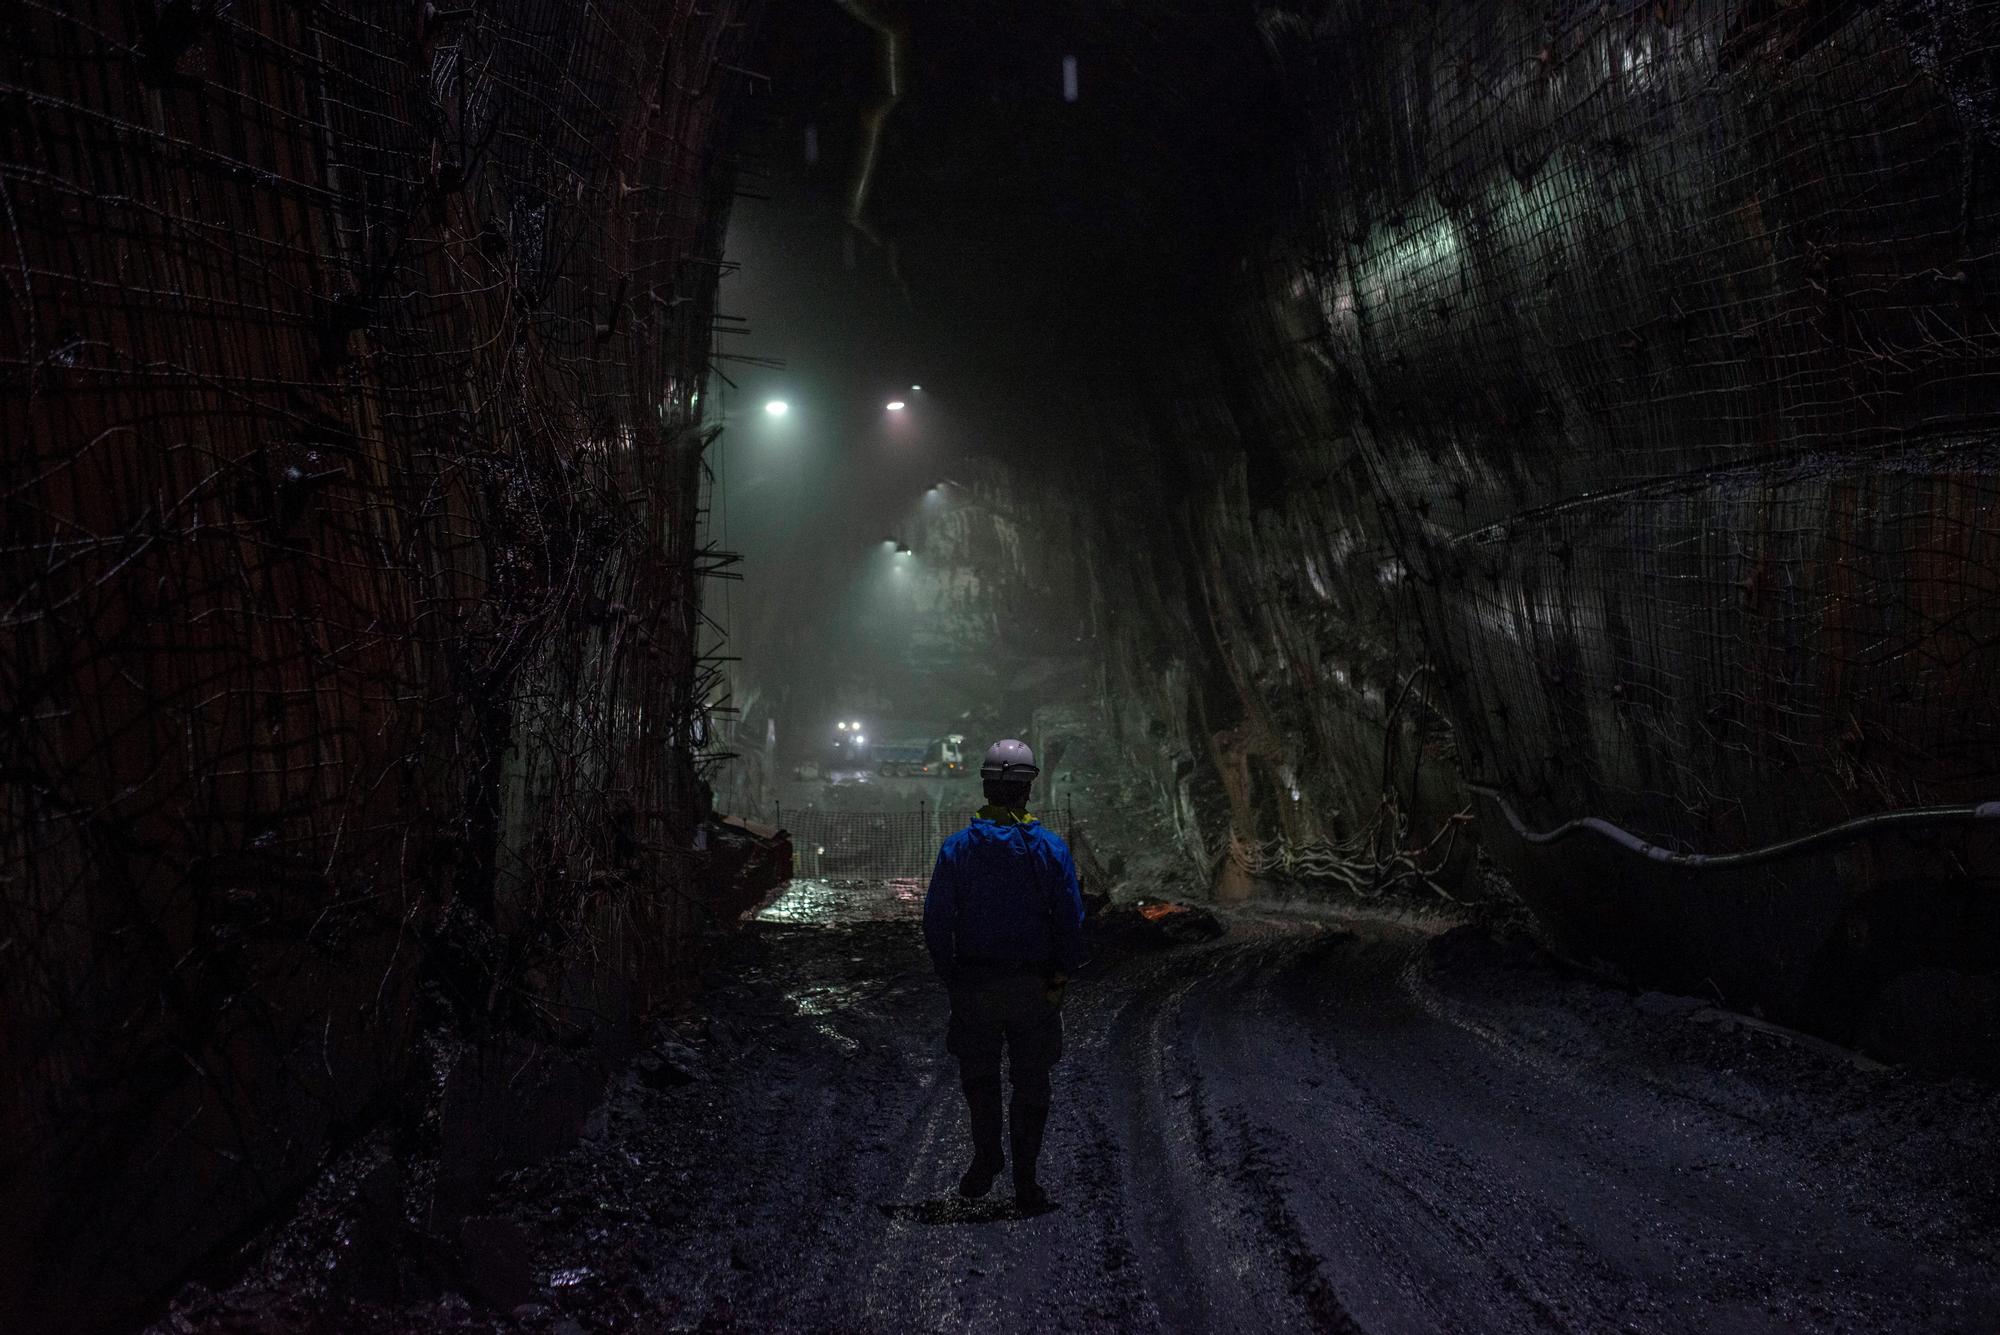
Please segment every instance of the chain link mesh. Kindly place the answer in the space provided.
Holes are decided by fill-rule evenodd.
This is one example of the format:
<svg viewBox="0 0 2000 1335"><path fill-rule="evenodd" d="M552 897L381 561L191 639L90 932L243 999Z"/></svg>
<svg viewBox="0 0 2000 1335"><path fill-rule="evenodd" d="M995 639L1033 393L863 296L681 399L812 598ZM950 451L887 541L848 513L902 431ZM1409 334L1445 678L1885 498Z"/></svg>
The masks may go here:
<svg viewBox="0 0 2000 1335"><path fill-rule="evenodd" d="M444 6L365 0L296 4L23 2L0 11L0 835L0 1118L8 1130L0 1214L71 1268L116 1257L124 1289L152 1283L307 1167L326 1131L356 1122L404 1062L420 962L459 1015L535 1025L675 986L699 918L688 897L709 642L699 604L704 489L700 404L730 173L715 154L737 100L746 3L643 0ZM10 1247L0 1305L39 1258ZM157 1247L159 1219L207 1221Z"/></svg>
<svg viewBox="0 0 2000 1335"><path fill-rule="evenodd" d="M2000 197L1989 186L2000 137L2000 23L1991 7L1959 2L1789 5L1707 0L1397 6L1341 1L1266 16L1271 43L1311 127L1303 165L1315 203L1264 279L1272 305L1311 308L1333 397L1323 417L1366 472L1352 504L1375 515L1333 532L1306 567L1341 563L1395 615L1419 622L1466 770L1501 783L1545 824L1588 812L1679 846L1724 852L1885 809L1990 797L2000 742L2000 341ZM1355 569L1352 534L1374 530L1388 543Z"/></svg>

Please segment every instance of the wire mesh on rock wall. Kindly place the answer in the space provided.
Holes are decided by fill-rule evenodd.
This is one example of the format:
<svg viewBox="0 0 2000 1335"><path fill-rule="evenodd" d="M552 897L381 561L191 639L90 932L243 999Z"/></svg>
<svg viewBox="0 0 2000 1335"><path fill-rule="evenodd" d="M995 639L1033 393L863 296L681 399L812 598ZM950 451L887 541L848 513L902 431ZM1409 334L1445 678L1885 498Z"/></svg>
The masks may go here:
<svg viewBox="0 0 2000 1335"><path fill-rule="evenodd" d="M1330 365L1402 562L1384 578L1411 582L1468 767L1498 779L1545 819L1602 814L1681 846L1724 851L1885 808L1990 797L2000 751L2000 361L2000 198L1991 187L2000 120L1994 11L1968 2L1770 5L1733 0L1386 6L1351 0L1269 20L1273 43L1313 128L1307 163L1318 239L1296 280L1317 297Z"/></svg>
<svg viewBox="0 0 2000 1335"><path fill-rule="evenodd" d="M699 404L728 184L720 131L741 93L745 3L650 0L445 7L370 1L94 3L10 5L0 26L0 729L0 1122L7 1130L0 1216L47 1251L9 1247L0 1311L37 1266L120 1260L119 1298L160 1280L309 1166L326 1134L363 1117L401 1064L420 959L440 1001L464 1017L561 1025L589 1006L637 1005L672 981L693 922L685 864L696 814L702 663Z"/></svg>
<svg viewBox="0 0 2000 1335"><path fill-rule="evenodd" d="M1580 958L1615 958L1654 982L1726 993L1854 1038L1894 977L1976 976L1968 992L1992 996L1994 835L1881 836L1735 873L1677 873L1583 837L1531 850L1458 782L1485 779L1543 828L1603 816L1671 849L1727 854L1886 811L1991 800L2000 790L2000 208L1993 168L2000 145L2000 10L1962 0L1378 3L1315 0L1265 7L1259 19L1297 120L1296 200L1229 233L1248 252L1206 305L1209 327L1169 350L1142 400L1108 411L1096 467L1091 571L1127 737L1174 805L1182 841L1221 888L1233 873L1315 881L1366 894L1396 878L1481 890L1458 829L1466 813L1541 917Z"/></svg>

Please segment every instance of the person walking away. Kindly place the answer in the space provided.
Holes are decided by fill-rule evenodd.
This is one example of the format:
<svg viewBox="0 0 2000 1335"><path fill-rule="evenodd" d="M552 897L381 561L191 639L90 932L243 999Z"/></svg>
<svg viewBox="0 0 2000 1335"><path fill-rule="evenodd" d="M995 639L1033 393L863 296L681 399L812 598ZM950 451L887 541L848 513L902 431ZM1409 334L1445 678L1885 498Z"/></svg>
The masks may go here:
<svg viewBox="0 0 2000 1335"><path fill-rule="evenodd" d="M1036 1178L1036 1165L1051 1105L1051 1071L1062 1052L1061 1006L1068 975L1082 962L1082 902L1072 854L1062 838L1039 823L1027 809L1030 788L1039 771L1029 746L1009 738L988 748L980 772L987 804L940 848L923 907L926 948L948 990L951 1008L946 1047L959 1061L961 1086L969 1114L974 1156L957 1189L966 1198L984 1197L1008 1160L1002 1153L1002 1053L1006 1052L1011 1099L1007 1112L1015 1201L1023 1211L1046 1209L1050 1200Z"/></svg>

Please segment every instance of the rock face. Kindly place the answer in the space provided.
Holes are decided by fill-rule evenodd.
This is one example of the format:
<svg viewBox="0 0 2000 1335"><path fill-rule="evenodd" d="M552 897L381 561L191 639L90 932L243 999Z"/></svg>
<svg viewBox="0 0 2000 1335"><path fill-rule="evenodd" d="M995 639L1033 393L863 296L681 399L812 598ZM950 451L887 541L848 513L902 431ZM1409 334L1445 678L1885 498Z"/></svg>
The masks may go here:
<svg viewBox="0 0 2000 1335"><path fill-rule="evenodd" d="M1194 856L1255 871L1303 845L1365 831L1386 791L1408 822L1397 844L1428 843L1451 811L1467 807L1549 934L1569 952L1855 1034L1854 1000L1906 970L1994 959L1997 837L1960 828L1921 841L1886 835L1735 875L1672 875L1584 835L1544 849L1522 844L1462 780L1496 785L1538 829L1595 814L1672 848L1724 853L1780 841L1871 812L1993 798L2000 769L2000 336L1992 325L2000 199L1982 185L2000 124L2000 97L1980 56L2000 30L1979 6L1381 5L1356 1L1268 11L1262 29L1296 114L1298 198L1245 240L1243 262L1210 300L1213 333L1157 379L1168 406L1092 460L1091 569L1124 735L1173 786Z"/></svg>
<svg viewBox="0 0 2000 1335"><path fill-rule="evenodd" d="M945 683L952 694L931 704L934 712L950 715L952 699L968 699L978 722L1006 730L1030 718L1037 705L1048 698L1077 693L1087 678L1090 645L1089 600L1080 595L1077 561L1080 500L1011 476L1004 468L981 464L967 468L965 481L945 483L927 499L914 543L919 560L912 572L913 618L907 658L926 679Z"/></svg>
<svg viewBox="0 0 2000 1335"><path fill-rule="evenodd" d="M142 5L86 0L0 19L0 195L8 199L0 336L0 704L0 1220L0 1326L101 1328L294 1189L325 1149L403 1102L417 1029L447 1014L473 1029L576 1029L556 1015L623 1018L687 983L699 915L682 894L698 807L701 388L731 171L724 159L752 5L640 1L482 8L344 1L306 6Z"/></svg>

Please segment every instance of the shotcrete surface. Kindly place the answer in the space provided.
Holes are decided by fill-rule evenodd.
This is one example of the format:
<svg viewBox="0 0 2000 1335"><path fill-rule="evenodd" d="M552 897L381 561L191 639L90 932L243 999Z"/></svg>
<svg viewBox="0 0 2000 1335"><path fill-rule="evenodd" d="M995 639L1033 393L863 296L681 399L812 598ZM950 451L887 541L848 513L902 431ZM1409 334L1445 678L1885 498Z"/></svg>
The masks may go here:
<svg viewBox="0 0 2000 1335"><path fill-rule="evenodd" d="M674 1031L686 1084L629 1078L575 1151L509 1178L492 1204L532 1241L531 1301L504 1309L449 1296L395 1309L322 1295L194 1295L167 1329L218 1329L254 1310L257 1329L413 1329L702 1330L1972 1331L2000 1328L2000 1154L1993 1089L1924 1079L1800 1043L1689 998L1619 992L1556 967L1526 943L1447 923L1264 906L1226 912L1229 934L1212 944L1097 958L1069 990L1068 1037L1043 1173L1058 1208L1024 1218L1004 1198L964 1203L952 1193L965 1151L954 1066L941 1047L946 1005L917 940L918 883L795 883L744 930L699 1019Z"/></svg>

